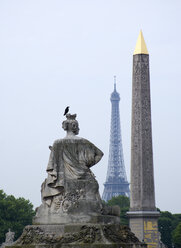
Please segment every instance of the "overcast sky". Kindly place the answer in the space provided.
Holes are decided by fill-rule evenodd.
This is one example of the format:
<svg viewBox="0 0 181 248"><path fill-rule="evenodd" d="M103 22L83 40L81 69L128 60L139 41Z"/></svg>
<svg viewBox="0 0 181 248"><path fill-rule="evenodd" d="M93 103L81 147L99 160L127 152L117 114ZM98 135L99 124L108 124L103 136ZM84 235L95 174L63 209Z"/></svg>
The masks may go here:
<svg viewBox="0 0 181 248"><path fill-rule="evenodd" d="M113 90L113 77L117 74L117 89L120 94L120 114L125 165L128 179L130 178L131 106L132 80L132 56L140 29L142 29L150 56L150 72L152 111L153 140L156 204L162 211L167 210L173 213L181 213L181 91L181 13L181 0L130 1L110 0L0 0L0 114L1 118L0 125L0 186L7 194L11 194L28 199L37 207L41 202L40 190L41 184L46 176L46 169L50 151L48 147L54 140L66 136L60 125L64 119L63 114L65 107L69 104L71 113L77 113L77 117L80 127L80 136L86 138L92 142L104 152L104 156L100 163L94 166L93 170L99 183L101 196L107 172L111 111L110 95Z"/></svg>

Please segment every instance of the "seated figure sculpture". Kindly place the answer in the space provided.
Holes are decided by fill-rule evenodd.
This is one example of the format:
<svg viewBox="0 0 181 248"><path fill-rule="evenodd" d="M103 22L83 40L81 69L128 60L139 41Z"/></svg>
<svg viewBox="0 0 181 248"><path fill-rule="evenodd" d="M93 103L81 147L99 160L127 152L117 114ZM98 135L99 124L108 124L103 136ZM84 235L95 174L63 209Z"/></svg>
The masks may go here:
<svg viewBox="0 0 181 248"><path fill-rule="evenodd" d="M43 183L41 188L42 204L37 210L36 215L34 219L34 223L45 224L57 224L76 223L97 222L96 217L101 216L104 212L101 199L99 193L99 187L94 175L90 169L94 165L99 162L103 155L103 152L86 139L78 137L79 129L78 123L76 119L76 115L66 114L67 119L62 123L62 127L67 133L66 137L55 141L53 145L50 149L51 151L47 169L48 176Z"/></svg>
<svg viewBox="0 0 181 248"><path fill-rule="evenodd" d="M89 169L94 165L99 162L103 154L96 146L87 140L77 136L79 129L78 123L76 119L76 115L67 114L66 119L62 124L63 129L67 132L66 137L55 141L52 147L49 147L51 151L47 169L48 176L43 183L41 188L42 204L37 208L36 215L33 221L33 225L26 226L21 236L10 248L28 248L26 247L46 248L73 247L71 248L90 247L105 247L109 248L115 247L136 248L134 247L142 248L147 246L141 245L135 235L130 232L129 228L120 225L119 210L107 206L103 206L99 193L98 184L93 173Z"/></svg>

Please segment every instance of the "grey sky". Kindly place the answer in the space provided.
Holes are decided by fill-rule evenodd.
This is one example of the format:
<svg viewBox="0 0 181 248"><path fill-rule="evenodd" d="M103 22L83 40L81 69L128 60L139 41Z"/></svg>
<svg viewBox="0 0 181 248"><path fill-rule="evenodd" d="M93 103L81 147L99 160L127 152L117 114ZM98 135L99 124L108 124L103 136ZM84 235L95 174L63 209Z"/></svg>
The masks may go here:
<svg viewBox="0 0 181 248"><path fill-rule="evenodd" d="M36 207L40 205L40 186L46 176L46 168L49 156L48 146L52 144L55 139L64 137L64 132L61 126L64 108L69 104L71 113L77 113L80 127L80 136L88 139L101 149L105 154L102 160L93 170L100 184L100 191L102 195L107 169L111 110L110 95L113 90L113 76L117 75L117 89L121 96L120 109L124 157L128 180L130 176L131 93L132 81L132 56L140 29L142 29L150 56L150 69L152 108L153 142L156 197L157 208L175 213L181 213L181 200L180 196L181 182L181 110L181 65L180 61L181 49L181 31L180 27L181 19L181 2L176 0L172 1L165 0L149 1L91 0L0 0L0 118L0 148L1 152L0 161L0 186L7 194L11 194L29 199Z"/></svg>

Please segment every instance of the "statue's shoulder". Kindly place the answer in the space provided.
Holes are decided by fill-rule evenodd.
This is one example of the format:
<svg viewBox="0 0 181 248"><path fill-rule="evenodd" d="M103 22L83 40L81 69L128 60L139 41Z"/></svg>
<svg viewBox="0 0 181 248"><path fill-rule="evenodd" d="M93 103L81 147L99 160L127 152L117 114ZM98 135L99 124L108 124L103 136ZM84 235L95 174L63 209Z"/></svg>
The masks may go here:
<svg viewBox="0 0 181 248"><path fill-rule="evenodd" d="M63 143L63 140L65 139L58 139L54 141L53 146L54 147L58 145L59 144Z"/></svg>
<svg viewBox="0 0 181 248"><path fill-rule="evenodd" d="M81 144L86 147L90 149L96 149L97 148L93 143L88 140L84 138L81 138L80 140L80 144Z"/></svg>
<svg viewBox="0 0 181 248"><path fill-rule="evenodd" d="M91 149L97 149L97 148L93 143L86 139L81 137L76 136L76 138L67 138L67 137L62 139L58 139L54 141L53 146L54 150L55 149L63 145L67 144L71 144L84 145L82 146L87 147Z"/></svg>
<svg viewBox="0 0 181 248"><path fill-rule="evenodd" d="M61 144L70 143L76 143L79 142L77 143L82 142L84 143L89 142L89 141L83 138L79 137L72 138L68 137L69 138L66 137L62 139L58 139L54 141L53 146L56 146Z"/></svg>
<svg viewBox="0 0 181 248"><path fill-rule="evenodd" d="M54 141L53 146L54 147L61 144L68 143L78 143L93 145L94 147L94 144L90 142L90 141L86 139L81 137L75 136L74 138L70 138L68 136L68 138L66 137L62 139L58 139Z"/></svg>

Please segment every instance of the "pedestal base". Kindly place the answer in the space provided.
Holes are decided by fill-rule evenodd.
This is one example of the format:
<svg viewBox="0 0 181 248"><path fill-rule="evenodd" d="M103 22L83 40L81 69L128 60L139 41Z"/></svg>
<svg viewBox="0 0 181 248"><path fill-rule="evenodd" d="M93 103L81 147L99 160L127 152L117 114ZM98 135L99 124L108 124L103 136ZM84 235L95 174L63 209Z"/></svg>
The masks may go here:
<svg viewBox="0 0 181 248"><path fill-rule="evenodd" d="M146 247L151 248L159 248L159 238L158 225L157 221L159 216L160 216L160 213L156 211L135 211L131 212L131 211L127 213L127 214L129 218L129 225L132 232L137 236L140 241L144 241L148 246Z"/></svg>
<svg viewBox="0 0 181 248"><path fill-rule="evenodd" d="M111 248L146 248L146 245L140 242L130 230L128 227L117 224L112 225L94 224L73 224L69 225L34 225L25 227L23 233L19 239L10 247L13 248L67 248L69 247L74 248L78 248L82 247L87 248L100 248L104 247Z"/></svg>

